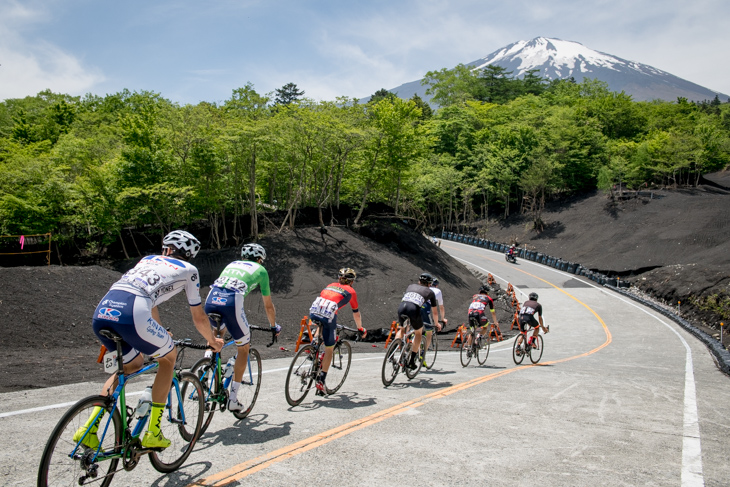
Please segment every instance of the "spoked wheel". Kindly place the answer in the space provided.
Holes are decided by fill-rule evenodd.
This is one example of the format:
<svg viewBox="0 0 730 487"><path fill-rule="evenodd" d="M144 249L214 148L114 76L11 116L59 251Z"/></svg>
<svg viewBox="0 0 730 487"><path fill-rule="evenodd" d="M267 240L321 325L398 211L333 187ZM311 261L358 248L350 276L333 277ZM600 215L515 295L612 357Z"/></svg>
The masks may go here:
<svg viewBox="0 0 730 487"><path fill-rule="evenodd" d="M261 358L259 353L255 348L250 348L249 350L247 367L243 375L242 380L237 393L237 401L245 408L240 411L232 411L234 416L239 419L243 419L249 415L254 406L261 386L262 368Z"/></svg>
<svg viewBox="0 0 730 487"><path fill-rule="evenodd" d="M213 359L204 357L197 361L190 370L194 374L199 378L203 391L203 395L205 403L204 410L204 419L201 427L200 436L206 431L211 421L218 403L212 398L219 393L219 383L218 371L215 363L211 363ZM190 400L195 397L196 389L187 392Z"/></svg>
<svg viewBox="0 0 730 487"><path fill-rule="evenodd" d="M387 387L392 384L400 369L400 361L403 350L403 343L402 339L394 339L390 344L385 355L382 367L381 376L383 384Z"/></svg>
<svg viewBox="0 0 730 487"><path fill-rule="evenodd" d="M420 358L424 352L424 342L422 337L420 349L416 358L416 365L417 365L415 369L410 369L407 365L412 349L412 342L407 344L405 354L404 360L406 363L405 369L405 373L408 379L412 379L416 377L422 366L422 361Z"/></svg>
<svg viewBox="0 0 730 487"><path fill-rule="evenodd" d="M474 334L468 334L466 338L462 340L460 354L460 360L463 367L467 367L470 362L472 357L472 349L471 342L474 337Z"/></svg>
<svg viewBox="0 0 730 487"><path fill-rule="evenodd" d="M333 355L331 364L327 375L326 384L328 394L333 394L339 390L343 384L348 374L352 359L351 350L351 345L346 341L339 341L333 348Z"/></svg>
<svg viewBox="0 0 730 487"><path fill-rule="evenodd" d="M60 420L51 434L43 452L38 473L38 486L67 485L82 485L93 482L105 487L111 483L120 458L109 459L107 455L121 452L123 426L120 414L116 408L113 410L110 423L109 416L113 403L103 396L90 396L76 403ZM89 437L88 443L94 443L91 435L101 441L101 449L97 456L96 449L85 446L83 442ZM86 424L92 417L96 417L100 409L105 412L99 417L96 426ZM107 430L103 438L99 437Z"/></svg>
<svg viewBox="0 0 730 487"><path fill-rule="evenodd" d="M524 359L526 352L526 343L524 335L519 332L515 339L513 346L513 359L516 365L521 364Z"/></svg>
<svg viewBox="0 0 730 487"><path fill-rule="evenodd" d="M205 404L203 388L196 375L190 372L181 372L177 380L173 380L172 386L168 394L167 403L160 419L160 429L164 436L171 441L171 445L162 451L150 453L149 458L154 468L160 472L167 473L177 470L185 461L192 451L200 433L205 411Z"/></svg>
<svg viewBox="0 0 730 487"><path fill-rule="evenodd" d="M477 347L476 352L477 356L477 360L480 365L484 365L487 360L490 350L490 345L491 339L489 335L481 336L477 341Z"/></svg>
<svg viewBox="0 0 730 487"><path fill-rule="evenodd" d="M543 336L538 334L534 341L532 346L529 352L530 356L530 359L533 364L537 364L540 360L543 353Z"/></svg>
<svg viewBox="0 0 730 487"><path fill-rule="evenodd" d="M438 351L438 344L437 335L434 330L431 334L431 341L428 348L425 352L424 363L425 367L430 370L433 366L435 362Z"/></svg>
<svg viewBox="0 0 730 487"><path fill-rule="evenodd" d="M285 393L287 402L292 406L296 406L300 404L310 390L315 379L315 375L319 369L315 366L317 359L316 355L317 349L311 345L306 345L300 349L293 359L288 371L285 384Z"/></svg>

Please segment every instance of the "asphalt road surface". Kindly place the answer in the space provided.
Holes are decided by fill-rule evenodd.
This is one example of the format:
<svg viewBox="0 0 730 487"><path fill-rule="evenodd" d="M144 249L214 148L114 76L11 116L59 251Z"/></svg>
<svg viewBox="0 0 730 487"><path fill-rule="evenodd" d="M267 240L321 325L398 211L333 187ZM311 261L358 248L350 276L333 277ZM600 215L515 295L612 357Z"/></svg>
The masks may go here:
<svg viewBox="0 0 730 487"><path fill-rule="evenodd" d="M494 343L486 365L462 367L449 340L442 340L435 367L408 381L402 374L386 389L380 379L383 352L355 355L347 381L336 395L318 399L311 393L299 407L290 408L283 392L288 359L265 360L261 393L250 417L239 422L229 413L217 413L185 465L174 474L160 475L144 459L133 472L119 472L111 485L185 486L190 485L291 485L308 481L316 485L471 485L580 486L585 485L730 486L730 417L725 409L730 402L730 379L718 371L706 347L671 321L589 281L526 261L508 265L501 254L444 240L441 247L468 265L493 274L504 287L507 280L521 293L538 292L550 333L545 336L545 350L539 366L516 366L512 359L512 341ZM0 485L34 485L42 449L52 428L70 404L81 397L98 392L99 384L83 384L0 395ZM451 320L464 317L465 310L448 310L447 315ZM130 384L130 391L141 391L146 383Z"/></svg>

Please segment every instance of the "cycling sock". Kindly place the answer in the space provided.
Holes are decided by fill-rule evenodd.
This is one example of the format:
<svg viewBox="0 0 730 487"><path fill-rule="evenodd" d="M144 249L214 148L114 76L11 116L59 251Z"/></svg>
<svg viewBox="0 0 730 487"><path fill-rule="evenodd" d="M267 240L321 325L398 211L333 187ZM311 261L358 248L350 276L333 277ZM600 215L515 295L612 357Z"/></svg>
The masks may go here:
<svg viewBox="0 0 730 487"><path fill-rule="evenodd" d="M328 372L320 371L319 376L317 380L323 382L325 382L326 377L327 373Z"/></svg>
<svg viewBox="0 0 730 487"><path fill-rule="evenodd" d="M98 425L105 412L101 406L97 406L92 409L92 413L87 421L84 425L84 428L88 428L92 426L96 421L96 427L90 433L95 433L98 427ZM99 415L97 418L97 413ZM101 414L98 413L101 411Z"/></svg>
<svg viewBox="0 0 730 487"><path fill-rule="evenodd" d="M151 407L150 420L149 424L148 431L155 436L160 435L160 425L161 417L165 404L156 403L152 402Z"/></svg>
<svg viewBox="0 0 730 487"><path fill-rule="evenodd" d="M238 389L241 384L240 382L232 381L230 385L230 397L235 398L237 395Z"/></svg>

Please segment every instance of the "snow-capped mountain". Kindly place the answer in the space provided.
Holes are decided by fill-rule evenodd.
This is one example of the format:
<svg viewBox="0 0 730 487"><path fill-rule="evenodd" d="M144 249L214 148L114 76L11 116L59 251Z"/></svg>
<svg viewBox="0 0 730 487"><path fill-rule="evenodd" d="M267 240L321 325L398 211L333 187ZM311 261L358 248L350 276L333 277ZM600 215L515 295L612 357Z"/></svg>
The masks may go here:
<svg viewBox="0 0 730 487"><path fill-rule="evenodd" d="M712 100L717 94L723 102L729 97L650 66L590 49L577 42L543 37L538 37L529 41L519 41L497 50L485 57L467 64L474 69L481 69L488 65L495 65L505 68L514 77L521 78L530 70L538 70L537 75L549 79L566 79L572 77L579 83L585 78L598 79L607 83L611 91L623 91L637 101L657 99L675 101L679 97L697 101ZM409 98L416 92L425 100L430 99L425 94L426 88L417 80L389 90L402 98Z"/></svg>

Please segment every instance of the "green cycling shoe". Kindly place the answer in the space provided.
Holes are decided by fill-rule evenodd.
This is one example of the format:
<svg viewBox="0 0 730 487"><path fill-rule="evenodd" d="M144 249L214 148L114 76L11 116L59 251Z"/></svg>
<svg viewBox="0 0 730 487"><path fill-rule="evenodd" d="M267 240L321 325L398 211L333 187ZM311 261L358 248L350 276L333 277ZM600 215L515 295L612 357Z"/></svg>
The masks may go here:
<svg viewBox="0 0 730 487"><path fill-rule="evenodd" d="M163 449L169 447L171 443L171 441L163 436L162 432L160 430L156 435L149 431L147 431L141 441L142 448L161 448Z"/></svg>

